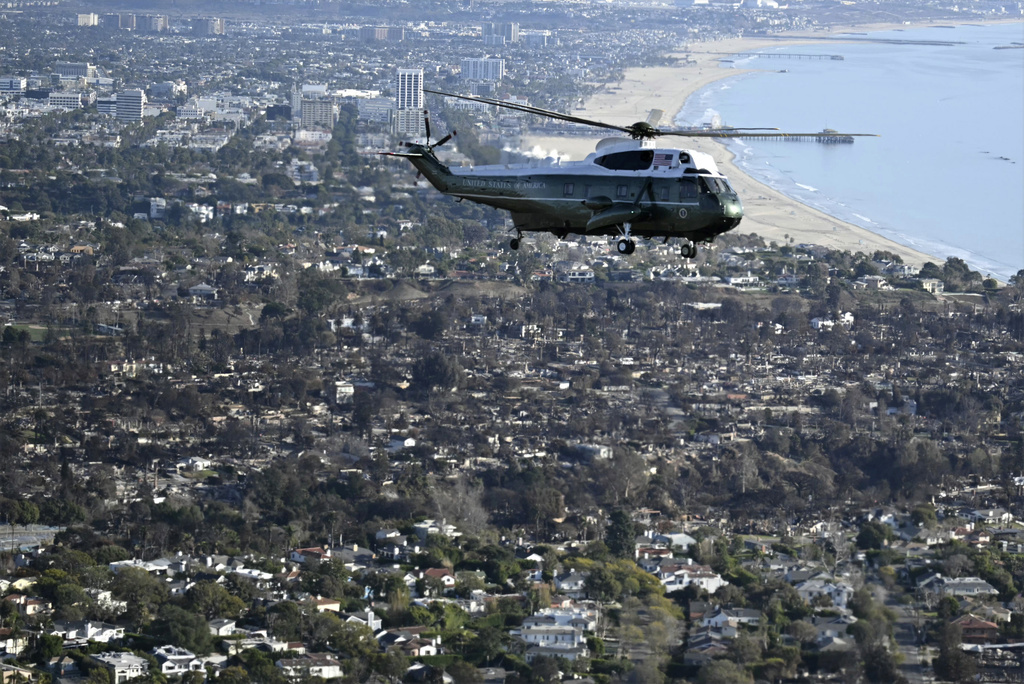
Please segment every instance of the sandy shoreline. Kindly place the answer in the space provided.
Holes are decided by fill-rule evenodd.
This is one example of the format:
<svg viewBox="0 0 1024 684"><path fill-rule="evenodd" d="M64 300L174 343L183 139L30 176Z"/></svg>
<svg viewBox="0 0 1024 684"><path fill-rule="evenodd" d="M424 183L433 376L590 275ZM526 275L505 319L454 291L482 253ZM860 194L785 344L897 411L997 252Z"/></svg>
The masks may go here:
<svg viewBox="0 0 1024 684"><path fill-rule="evenodd" d="M885 250L900 255L905 262L919 266L928 261L944 264L946 256L925 254L853 224L844 222L790 198L750 177L733 163L734 155L721 143L704 139L689 139L685 144L687 148L707 151L714 155L720 169L729 179L743 201L744 217L736 231L746 233L756 233L768 241L816 244L838 249L870 254L877 250ZM693 52L686 53L694 63L683 65L634 68L626 71L622 82L593 96L574 115L622 125L646 119L649 111L655 108L665 111L661 124L669 127L688 97L713 82L752 71L720 68L718 62L723 56L703 52L740 53L771 46L812 43L808 40L786 40L782 34L773 39L737 38L689 44ZM595 143L604 136L596 132L594 136L529 136L523 138L523 147L554 151L564 158L579 160L594 150ZM837 27L821 36L833 37L842 32L861 33L908 28L902 24L878 24L869 26ZM737 122L733 125L772 125L764 122ZM928 22L911 25L917 27L932 25Z"/></svg>

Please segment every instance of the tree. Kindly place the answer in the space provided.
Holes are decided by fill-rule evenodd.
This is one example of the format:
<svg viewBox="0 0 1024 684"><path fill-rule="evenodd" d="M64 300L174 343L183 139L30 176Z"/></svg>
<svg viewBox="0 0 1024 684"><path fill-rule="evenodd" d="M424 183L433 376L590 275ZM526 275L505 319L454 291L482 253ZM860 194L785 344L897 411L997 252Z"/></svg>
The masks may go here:
<svg viewBox="0 0 1024 684"><path fill-rule="evenodd" d="M702 667L697 678L698 684L753 684L754 680L752 675L742 665L726 660L715 660Z"/></svg>
<svg viewBox="0 0 1024 684"><path fill-rule="evenodd" d="M127 618L138 627L148 622L167 598L168 591L164 585L144 570L137 568L121 568L112 582L112 592L116 598L126 601L127 605Z"/></svg>
<svg viewBox="0 0 1024 684"><path fill-rule="evenodd" d="M188 591L187 597L192 609L209 619L220 617L238 618L246 608L246 604L239 598L233 595L225 588L220 585L210 581L199 581Z"/></svg>
<svg viewBox="0 0 1024 684"><path fill-rule="evenodd" d="M172 604L166 604L160 610L159 617L153 624L153 632L167 642L187 649L197 654L204 654L209 653L212 647L212 639L207 622L202 616Z"/></svg>
<svg viewBox="0 0 1024 684"><path fill-rule="evenodd" d="M440 352L431 350L427 352L413 363L412 370L412 384L424 392L428 394L436 390L447 392L454 390L459 384L463 374L463 370L457 361Z"/></svg>
<svg viewBox="0 0 1024 684"><path fill-rule="evenodd" d="M880 549L887 545L894 537L891 527L876 521L870 521L862 526L856 538L857 547L864 550L871 549Z"/></svg>
<svg viewBox="0 0 1024 684"><path fill-rule="evenodd" d="M328 638L331 647L341 652L351 659L368 662L369 658L377 652L377 643L370 628L365 625L354 623L344 623Z"/></svg>
<svg viewBox="0 0 1024 684"><path fill-rule="evenodd" d="M977 668L974 658L962 650L962 634L960 626L955 624L947 624L942 627L939 637L939 655L933 662L933 666L936 676L940 679L955 682L966 682L974 680Z"/></svg>
<svg viewBox="0 0 1024 684"><path fill-rule="evenodd" d="M629 514L620 508L611 514L608 528L605 537L605 542L610 552L615 556L621 558L633 558L635 551L635 539L637 535L637 529Z"/></svg>

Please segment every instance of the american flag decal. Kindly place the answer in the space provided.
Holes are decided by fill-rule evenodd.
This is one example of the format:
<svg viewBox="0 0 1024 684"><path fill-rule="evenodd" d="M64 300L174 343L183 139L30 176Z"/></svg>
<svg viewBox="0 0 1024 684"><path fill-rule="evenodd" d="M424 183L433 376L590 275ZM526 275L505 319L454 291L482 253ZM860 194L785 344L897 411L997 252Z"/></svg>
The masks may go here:
<svg viewBox="0 0 1024 684"><path fill-rule="evenodd" d="M672 154L668 153L655 153L654 158L654 168L665 167L670 167L672 162Z"/></svg>

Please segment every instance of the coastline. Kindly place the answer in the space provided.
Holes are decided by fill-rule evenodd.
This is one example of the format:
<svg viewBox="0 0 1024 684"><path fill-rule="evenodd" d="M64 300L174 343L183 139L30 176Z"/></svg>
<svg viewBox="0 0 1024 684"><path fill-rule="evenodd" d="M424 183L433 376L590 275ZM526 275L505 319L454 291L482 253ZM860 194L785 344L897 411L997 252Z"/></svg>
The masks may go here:
<svg viewBox="0 0 1024 684"><path fill-rule="evenodd" d="M906 263L918 266L930 261L939 265L945 262L946 256L928 254L897 242L860 226L840 220L791 198L749 176L733 163L734 154L722 143L708 139L692 139L685 146L712 154L743 202L744 218L737 231L757 234L768 242L823 245L830 248L870 254L879 249L898 254ZM673 56L689 55L691 63L673 66L639 67L627 70L622 81L594 95L573 114L621 125L644 119L652 108L663 109L662 124L670 126L690 96L714 82L758 70L722 69L718 63L725 55L701 54L704 50L719 53L740 53L772 46L815 43L805 38L786 39L786 33L768 38L734 38L690 44L698 51L689 53L673 52ZM527 136L523 138L523 148L543 151L542 156L550 155L577 160L585 158L603 136L598 133L592 136ZM934 22L922 22L908 25L894 23L832 28L821 37L835 43L840 33L865 33L928 26ZM763 125L767 122L737 122L736 125ZM992 21L983 23L1008 23Z"/></svg>

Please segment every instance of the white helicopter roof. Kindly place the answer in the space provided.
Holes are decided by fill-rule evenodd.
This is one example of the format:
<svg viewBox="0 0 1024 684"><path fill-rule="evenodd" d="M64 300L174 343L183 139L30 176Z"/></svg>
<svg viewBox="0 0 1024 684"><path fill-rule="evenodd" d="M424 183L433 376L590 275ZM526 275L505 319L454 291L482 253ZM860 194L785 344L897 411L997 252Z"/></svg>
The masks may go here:
<svg viewBox="0 0 1024 684"><path fill-rule="evenodd" d="M450 170L456 175L504 175L509 172L528 170L532 173L548 174L553 173L584 173L590 175L620 175L624 173L643 175L654 173L675 176L682 174L699 172L721 175L713 157L703 152L678 148L660 147L652 140L636 140L620 138L605 138L597 143L595 150L582 161L565 161L551 157L523 163L454 168ZM638 169L634 166L630 169L616 168L598 163L609 155L634 152L638 150L649 150L653 153L648 168Z"/></svg>

